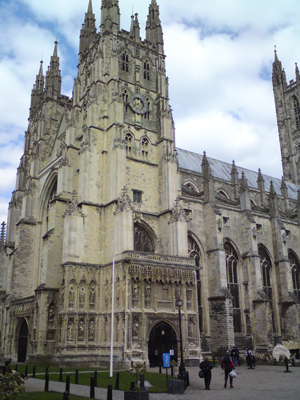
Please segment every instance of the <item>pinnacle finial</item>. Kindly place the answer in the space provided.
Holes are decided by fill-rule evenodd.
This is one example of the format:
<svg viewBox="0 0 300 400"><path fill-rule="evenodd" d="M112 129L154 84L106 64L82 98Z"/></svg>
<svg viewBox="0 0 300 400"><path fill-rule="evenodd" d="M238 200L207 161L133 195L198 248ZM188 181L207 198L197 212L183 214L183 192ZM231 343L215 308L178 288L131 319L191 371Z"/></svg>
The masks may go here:
<svg viewBox="0 0 300 400"><path fill-rule="evenodd" d="M56 39L55 44L54 50L53 57L57 57L58 56L58 52L57 48L58 44L58 42Z"/></svg>
<svg viewBox="0 0 300 400"><path fill-rule="evenodd" d="M39 76L39 77L43 76L43 62L41 59L40 63Z"/></svg>
<svg viewBox="0 0 300 400"><path fill-rule="evenodd" d="M89 0L88 11L89 14L93 14L92 0Z"/></svg>
<svg viewBox="0 0 300 400"><path fill-rule="evenodd" d="M270 198L274 198L276 197L276 193L274 188L273 181L271 181L270 184Z"/></svg>
<svg viewBox="0 0 300 400"><path fill-rule="evenodd" d="M245 175L244 171L242 171L241 182L241 190L245 191L248 187L248 183L246 178Z"/></svg>
<svg viewBox="0 0 300 400"><path fill-rule="evenodd" d="M280 61L278 59L277 53L277 49L275 44L274 46L274 61L276 62Z"/></svg>

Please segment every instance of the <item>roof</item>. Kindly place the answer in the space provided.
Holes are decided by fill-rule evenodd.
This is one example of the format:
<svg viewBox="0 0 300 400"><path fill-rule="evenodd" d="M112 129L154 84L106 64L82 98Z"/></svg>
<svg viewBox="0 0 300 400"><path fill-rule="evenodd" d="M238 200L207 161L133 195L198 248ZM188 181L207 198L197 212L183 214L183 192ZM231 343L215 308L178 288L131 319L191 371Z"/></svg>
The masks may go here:
<svg viewBox="0 0 300 400"><path fill-rule="evenodd" d="M202 163L203 155L198 154L182 149L176 148L178 159L179 167L193 172L202 173ZM231 174L232 164L227 163L222 161L207 157L211 170L213 176L222 180L231 181ZM243 171L250 188L258 189L257 180L258 176L258 172L253 171L237 166L236 167L240 179ZM275 192L281 196L281 179L262 174L264 180L266 192L270 190L270 182L272 181L274 186ZM286 185L288 190L288 197L292 199L296 200L300 186L286 181Z"/></svg>

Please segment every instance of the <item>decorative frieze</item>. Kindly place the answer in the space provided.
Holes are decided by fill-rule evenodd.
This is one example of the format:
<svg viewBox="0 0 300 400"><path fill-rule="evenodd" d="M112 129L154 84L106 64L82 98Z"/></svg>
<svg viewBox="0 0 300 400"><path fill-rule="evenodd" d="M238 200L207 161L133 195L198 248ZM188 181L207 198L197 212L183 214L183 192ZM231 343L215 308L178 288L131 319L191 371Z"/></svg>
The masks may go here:
<svg viewBox="0 0 300 400"><path fill-rule="evenodd" d="M129 270L130 275L133 280L145 280L148 282L155 282L160 281L163 283L174 283L178 282L195 285L195 275L193 270L190 270L175 268L160 267L139 265L130 265Z"/></svg>

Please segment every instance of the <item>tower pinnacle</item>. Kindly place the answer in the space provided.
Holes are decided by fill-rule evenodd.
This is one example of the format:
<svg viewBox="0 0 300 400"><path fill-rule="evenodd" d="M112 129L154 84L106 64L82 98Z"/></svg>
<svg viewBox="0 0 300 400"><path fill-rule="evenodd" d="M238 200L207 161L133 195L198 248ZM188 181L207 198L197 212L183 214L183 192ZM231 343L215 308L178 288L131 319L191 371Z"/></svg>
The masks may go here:
<svg viewBox="0 0 300 400"><path fill-rule="evenodd" d="M80 59L87 49L88 49L90 45L93 41L96 35L95 15L93 14L92 1L93 0L89 0L89 3L87 12L85 15L85 21L83 25L80 34L80 50L79 48L80 55Z"/></svg>

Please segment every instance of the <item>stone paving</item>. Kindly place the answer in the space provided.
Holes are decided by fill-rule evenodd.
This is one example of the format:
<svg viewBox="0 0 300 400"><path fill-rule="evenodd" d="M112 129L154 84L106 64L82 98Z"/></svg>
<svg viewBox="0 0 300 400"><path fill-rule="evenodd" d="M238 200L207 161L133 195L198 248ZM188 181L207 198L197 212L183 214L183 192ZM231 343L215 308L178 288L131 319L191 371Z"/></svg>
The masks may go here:
<svg viewBox="0 0 300 400"><path fill-rule="evenodd" d="M150 393L150 400L204 400L208 399L241 400L296 400L300 398L300 367L290 367L291 373L285 373L285 366L257 366L256 369L250 370L245 366L241 366L236 369L238 376L234 380L234 389L224 388L224 374L220 367L213 368L212 374L211 391L204 390L204 381L198 377L198 373L199 369L196 367L188 368L190 379L190 387L184 395L155 394ZM87 386L71 384L70 389L71 394L89 398L90 390ZM44 381L37 379L29 378L26 382L29 391L44 391ZM49 381L49 391L59 392L63 393L65 389L65 383L55 382ZM95 398L99 400L107 400L107 389L95 388ZM113 400L124 400L124 392L120 391L113 391Z"/></svg>

